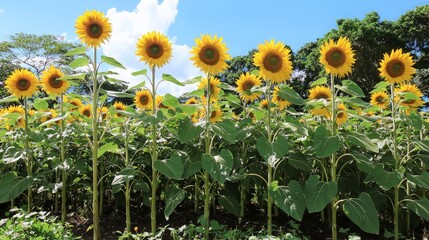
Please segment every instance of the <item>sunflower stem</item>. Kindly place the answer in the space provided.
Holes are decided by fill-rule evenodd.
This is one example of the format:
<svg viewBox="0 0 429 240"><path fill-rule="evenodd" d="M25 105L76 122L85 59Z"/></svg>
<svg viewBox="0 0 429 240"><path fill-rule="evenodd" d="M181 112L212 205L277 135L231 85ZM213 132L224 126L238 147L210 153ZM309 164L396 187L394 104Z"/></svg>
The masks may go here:
<svg viewBox="0 0 429 240"><path fill-rule="evenodd" d="M331 86L332 100L331 110L332 128L332 136L336 137L337 133L336 116L337 116L336 111L336 93L335 88L334 77L332 73L330 76L331 80L330 82ZM336 196L332 199L331 204L331 224L332 238L333 240L337 240L337 214L336 203L338 199L338 196ZM336 168L336 162L337 164L336 157L336 153L333 153L331 157L331 181L336 183L337 182L336 173L337 175Z"/></svg>
<svg viewBox="0 0 429 240"><path fill-rule="evenodd" d="M209 174L207 170L204 170L204 216L203 214L205 233L205 239L208 240L209 238L209 229L210 207L210 178ZM210 121L211 111L210 106L211 102L210 97L211 99L210 78L210 74L207 74L207 84L206 89L207 87L206 109L205 122L206 120L205 131L205 153L210 156L211 155L210 132Z"/></svg>
<svg viewBox="0 0 429 240"><path fill-rule="evenodd" d="M27 161L26 164L27 176L31 177L32 175L32 154L29 152L31 151L29 147L29 140L28 113L28 106L27 97L25 97L24 100L24 111L25 135L24 142L26 154ZM28 212L31 212L32 208L32 188L31 186L26 190L28 191L27 198Z"/></svg>
<svg viewBox="0 0 429 240"><path fill-rule="evenodd" d="M158 157L157 146L157 125L156 120L152 125L152 143L151 148L152 146L151 153L152 176L151 185L151 232L154 237L156 233L156 223L157 219L156 212L156 202L157 180L157 171L155 167L155 163ZM155 74L155 65L151 66L152 76L152 114L155 118L157 113L156 99L156 95Z"/></svg>
<svg viewBox="0 0 429 240"><path fill-rule="evenodd" d="M393 136L393 155L395 163L395 171L398 171L400 163L399 158L398 160L397 143L397 136L396 115L396 110L394 98L394 85L393 82L390 86L391 90L391 108L392 114ZM400 184L395 186L394 187L394 239L397 240L399 239L399 194Z"/></svg>
<svg viewBox="0 0 429 240"><path fill-rule="evenodd" d="M93 143L92 148L92 158L93 180L93 184L92 188L93 192L92 202L93 214L93 239L97 240L101 239L99 223L99 217L98 184L98 166L97 162L98 148L99 143L98 140L98 112L97 114L98 109L97 104L98 106L98 95L97 64L97 50L94 46L93 75L93 92L92 125L92 139Z"/></svg>
<svg viewBox="0 0 429 240"><path fill-rule="evenodd" d="M268 162L267 185L267 225L268 235L271 236L272 234L272 209L273 201L270 190L270 186L272 181L273 173L273 167L272 167L270 162ZM271 121L271 82L267 80L267 98L268 102L267 117L267 138L269 143L271 144L272 142Z"/></svg>
<svg viewBox="0 0 429 240"><path fill-rule="evenodd" d="M65 222L67 211L66 205L67 201L67 173L66 169L65 152L65 142L64 135L65 121L63 118L60 122L61 143L60 144L60 155L62 166L62 190L61 203L61 221L64 225ZM64 117L64 97L62 92L60 95L60 111L61 117Z"/></svg>
<svg viewBox="0 0 429 240"><path fill-rule="evenodd" d="M126 180L125 192L126 210L126 231L129 233L131 233L131 222L130 203L130 197L131 193L130 182L129 180ZM129 139L128 124L128 119L126 119L124 124L125 140L125 166L127 167L130 165L129 160L129 148L128 143Z"/></svg>

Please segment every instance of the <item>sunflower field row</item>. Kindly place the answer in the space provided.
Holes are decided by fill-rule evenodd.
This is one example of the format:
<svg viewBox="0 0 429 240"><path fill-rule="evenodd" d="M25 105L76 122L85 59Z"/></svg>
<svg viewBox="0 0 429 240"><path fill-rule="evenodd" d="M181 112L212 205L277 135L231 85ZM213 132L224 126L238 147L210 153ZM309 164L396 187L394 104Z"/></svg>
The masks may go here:
<svg viewBox="0 0 429 240"><path fill-rule="evenodd" d="M77 75L66 75L59 69L52 66L43 72L40 77L25 69L15 70L4 83L11 96L0 100L7 107L0 109L0 203L25 204L28 210L48 207L52 201L64 224L69 210L83 208L92 211L93 239L100 239L100 219L107 205L111 206L123 196L127 232L132 232L131 204L150 209L151 232L155 235L158 229L157 218L160 206L167 221L181 204L193 204L196 218L205 229L204 238L210 239L211 214L220 207L241 219L245 217L247 205L253 204L264 211L268 236L277 234L271 220L279 209L298 222L310 214L316 214L331 227L332 239L337 239L341 224L336 217L343 214L364 232L377 235L385 229L392 232L396 240L429 222L429 175L427 168L429 161L428 116L421 112L423 93L410 82L415 72L413 57L401 49L393 49L381 58L378 68L383 81L374 86L371 96L366 96L358 84L348 77L356 60L352 44L346 37L326 41L320 49L320 63L325 67L326 77L315 79L305 100L287 83L293 72L290 50L280 41L268 40L258 46L252 62L259 70L241 74L234 87L222 82L215 76L228 69L228 49L222 37L215 35L200 35L191 51L191 60L205 75L183 82L166 73L156 80L156 73L172 58L172 44L165 35L157 31L149 32L136 41L136 54L148 68L137 71L131 75L141 77L142 82L121 92L103 90L103 84L117 81L112 71L100 71L102 64L124 69L123 65L113 58L98 54L101 44L107 44L112 32L112 25L103 13L94 10L83 13L76 21L76 33L86 46L71 50L65 55L75 57L70 68L87 70ZM198 89L179 98L172 94L158 95L157 91L165 81L181 86L196 84ZM76 85L87 85L92 93L83 96L73 92ZM112 101L112 96L133 99L132 105ZM48 97L37 98L37 91L44 91Z"/></svg>

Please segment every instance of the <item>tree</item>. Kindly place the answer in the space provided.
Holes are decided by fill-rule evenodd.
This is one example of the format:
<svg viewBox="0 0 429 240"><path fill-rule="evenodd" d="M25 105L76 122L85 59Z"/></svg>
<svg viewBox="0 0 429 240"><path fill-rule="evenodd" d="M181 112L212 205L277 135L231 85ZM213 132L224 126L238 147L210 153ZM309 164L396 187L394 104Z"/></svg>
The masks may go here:
<svg viewBox="0 0 429 240"><path fill-rule="evenodd" d="M244 56L237 56L235 57L231 60L227 61L228 65L228 69L221 73L216 76L218 78L223 82L228 84L232 86L236 86L235 82L239 78L242 73L250 72L254 70L257 70L257 67L253 65L253 56L256 51L256 49L252 49L248 54Z"/></svg>

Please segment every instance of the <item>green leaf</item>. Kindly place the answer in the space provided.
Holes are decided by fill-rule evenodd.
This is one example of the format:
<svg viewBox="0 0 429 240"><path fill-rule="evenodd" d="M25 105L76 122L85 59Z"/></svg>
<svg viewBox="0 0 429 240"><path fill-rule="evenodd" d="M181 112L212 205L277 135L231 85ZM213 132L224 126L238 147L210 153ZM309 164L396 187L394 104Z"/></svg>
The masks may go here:
<svg viewBox="0 0 429 240"><path fill-rule="evenodd" d="M288 156L288 163L293 167L299 170L301 170L309 172L312 170L312 166L310 161L308 161L306 157L303 153L299 152L297 152Z"/></svg>
<svg viewBox="0 0 429 240"><path fill-rule="evenodd" d="M408 180L416 184L421 187L425 188L425 189L429 190L429 173L427 172L422 172L421 175L415 175L407 174L406 176Z"/></svg>
<svg viewBox="0 0 429 240"><path fill-rule="evenodd" d="M56 123L61 120L66 119L70 114L71 113L66 113L62 118L61 116L59 117L54 118L42 123L42 124L39 125L40 127L54 123Z"/></svg>
<svg viewBox="0 0 429 240"><path fill-rule="evenodd" d="M74 69L77 68L85 66L87 66L89 62L89 59L85 57L79 57L81 58L77 58L70 63L69 66Z"/></svg>
<svg viewBox="0 0 429 240"><path fill-rule="evenodd" d="M127 92L142 88L145 86L145 82L144 81L140 83L127 89L127 90L124 91Z"/></svg>
<svg viewBox="0 0 429 240"><path fill-rule="evenodd" d="M206 154L205 153L202 157L202 167L207 171L208 171L212 178L222 184L223 184L228 176L229 176L234 164L233 157L232 153L228 150L222 149L219 155L213 157Z"/></svg>
<svg viewBox="0 0 429 240"><path fill-rule="evenodd" d="M364 148L372 152L376 153L380 152L379 151L378 145L365 135L361 134L357 132L348 132L346 136L351 143L357 146L363 147Z"/></svg>
<svg viewBox="0 0 429 240"><path fill-rule="evenodd" d="M2 99L0 99L0 103L2 104L4 103L19 102L18 98L16 96L12 95L11 95L9 96L8 96Z"/></svg>
<svg viewBox="0 0 429 240"><path fill-rule="evenodd" d="M429 152L429 140L425 140L421 141L420 140L416 140L415 143L420 149L424 151Z"/></svg>
<svg viewBox="0 0 429 240"><path fill-rule="evenodd" d="M134 95L129 93L123 92L110 91L106 91L106 93L110 96L120 98L133 98L136 96Z"/></svg>
<svg viewBox="0 0 429 240"><path fill-rule="evenodd" d="M346 93L356 97L365 97L365 93L362 90L356 83L351 80L343 80L342 82L342 86L337 86L337 88Z"/></svg>
<svg viewBox="0 0 429 240"><path fill-rule="evenodd" d="M136 71L131 73L132 76L146 75L147 73L147 69L141 69L143 70Z"/></svg>
<svg viewBox="0 0 429 240"><path fill-rule="evenodd" d="M321 157L321 158L330 156L331 155L341 148L341 144L340 140L338 136L330 136L325 127L321 126L319 126L316 130L314 136L314 141L313 146L317 156Z"/></svg>
<svg viewBox="0 0 429 240"><path fill-rule="evenodd" d="M233 214L238 217L240 217L240 204L236 198L229 196L222 195L218 200L220 205L221 205L229 212Z"/></svg>
<svg viewBox="0 0 429 240"><path fill-rule="evenodd" d="M176 108L181 105L176 97L170 94L166 94L163 98L162 103L166 106Z"/></svg>
<svg viewBox="0 0 429 240"><path fill-rule="evenodd" d="M363 173L371 174L373 171L375 167L372 161L365 155L357 152L353 152L352 154L356 161L356 165L360 171L365 172Z"/></svg>
<svg viewBox="0 0 429 240"><path fill-rule="evenodd" d="M111 143L113 142L108 142L99 148L97 154L97 158L101 157L105 152L120 153L120 151L117 144Z"/></svg>
<svg viewBox="0 0 429 240"><path fill-rule="evenodd" d="M327 78L325 77L321 77L323 78L320 78L310 84L311 88L312 87L325 84L327 83Z"/></svg>
<svg viewBox="0 0 429 240"><path fill-rule="evenodd" d="M44 110L48 109L49 105L47 101L37 98L34 101L33 106L36 110L41 111L39 110Z"/></svg>
<svg viewBox="0 0 429 240"><path fill-rule="evenodd" d="M183 144L191 141L198 137L203 131L203 128L199 126L194 125L189 119L186 119L180 123L178 131L179 142Z"/></svg>
<svg viewBox="0 0 429 240"><path fill-rule="evenodd" d="M181 112L188 116L189 116L197 112L198 111L198 107L191 105L180 105L180 107L179 105L177 109L176 107L176 111Z"/></svg>
<svg viewBox="0 0 429 240"><path fill-rule="evenodd" d="M182 161L182 159L177 153L173 153L170 157L169 159L155 161L155 168L161 173L171 179L180 180L182 177L184 170L184 165Z"/></svg>
<svg viewBox="0 0 429 240"><path fill-rule="evenodd" d="M387 191L388 190L393 187L398 185L401 181L402 179L402 175L400 172L396 171L392 172L386 171L384 169L384 165L380 163L375 166L375 167L373 171L369 177L368 175L368 180L374 180L382 189Z"/></svg>
<svg viewBox="0 0 429 240"><path fill-rule="evenodd" d="M162 76L162 80L173 83L180 86L184 86L186 85L182 83L172 76L168 74L163 74Z"/></svg>
<svg viewBox="0 0 429 240"><path fill-rule="evenodd" d="M176 186L171 186L173 187L168 188L166 192L165 198L166 206L164 210L164 215L166 219L167 220L168 220L170 215L171 215L177 206L184 200L186 193L184 190L180 189Z"/></svg>
<svg viewBox="0 0 429 240"><path fill-rule="evenodd" d="M201 170L201 153L197 153L185 159L184 165L184 169L182 177L182 179L186 179L192 176Z"/></svg>
<svg viewBox="0 0 429 240"><path fill-rule="evenodd" d="M123 184L130 180L134 179L134 177L138 175L138 171L133 168L134 167L129 166L124 168L119 171L121 172L116 173L114 178L112 182L112 191L114 194L118 192Z"/></svg>
<svg viewBox="0 0 429 240"><path fill-rule="evenodd" d="M414 112L412 112L409 116L405 116L406 122L408 124L417 130L422 130L423 125L423 121L420 115Z"/></svg>
<svg viewBox="0 0 429 240"><path fill-rule="evenodd" d="M101 57L102 61L112 66L117 67L122 69L126 69L120 62L115 59L114 58L102 55Z"/></svg>
<svg viewBox="0 0 429 240"><path fill-rule="evenodd" d="M305 103L304 101L299 94L290 87L285 85L283 86L282 86L279 92L279 96L283 99L286 100L295 105L305 105Z"/></svg>
<svg viewBox="0 0 429 240"><path fill-rule="evenodd" d="M379 219L378 214L373 201L368 193L362 192L359 196L359 198L355 198L345 199L343 203L343 210L347 217L354 223L362 230L368 233L379 234Z"/></svg>
<svg viewBox="0 0 429 240"><path fill-rule="evenodd" d="M81 55L86 53L87 48L85 46L81 47L75 48L66 53L64 56L68 56Z"/></svg>
<svg viewBox="0 0 429 240"><path fill-rule="evenodd" d="M237 106L237 107L241 105L241 101L240 98L236 97L238 96L234 94L227 94L224 98L230 103L231 103L232 106Z"/></svg>
<svg viewBox="0 0 429 240"><path fill-rule="evenodd" d="M386 91L386 89L389 85L390 87L390 83L389 83L385 81L381 81L375 85L373 90L369 93L372 93L370 94L382 91Z"/></svg>
<svg viewBox="0 0 429 240"><path fill-rule="evenodd" d="M422 198L418 200L408 200L408 204L407 205L408 209L409 209L415 213L420 217L426 220L427 221L429 221L429 200L425 197Z"/></svg>
<svg viewBox="0 0 429 240"><path fill-rule="evenodd" d="M272 194L275 205L277 206L290 216L299 221L301 221L304 214L306 208L305 201L305 196L302 188L299 182L295 180L291 180L287 186L278 186L272 185L269 190Z"/></svg>
<svg viewBox="0 0 429 240"><path fill-rule="evenodd" d="M202 77L200 76L196 76L198 77L195 77L191 79L185 81L182 83L187 85L190 84L194 84L200 82Z"/></svg>
<svg viewBox="0 0 429 240"><path fill-rule="evenodd" d="M10 171L3 174L0 180L0 203L2 203L7 202L16 198L17 197L31 186L33 182L33 177L29 176L25 178L18 176L17 176L12 172Z"/></svg>
<svg viewBox="0 0 429 240"><path fill-rule="evenodd" d="M233 121L229 119L225 119L225 120L212 126L213 131L222 138L224 139L230 143L234 143L235 141L236 136L237 132L237 128L235 126Z"/></svg>
<svg viewBox="0 0 429 240"><path fill-rule="evenodd" d="M306 183L305 190L305 200L307 208L309 213L319 212L325 208L327 204L331 202L333 198L337 195L338 187L335 182L331 182L319 181L319 176L311 175L308 179Z"/></svg>
<svg viewBox="0 0 429 240"><path fill-rule="evenodd" d="M259 153L264 159L267 163L273 166L283 157L287 154L289 145L287 140L284 136L280 135L279 135L276 140L275 142L271 143L264 137L260 137L257 141L257 142L256 146Z"/></svg>
<svg viewBox="0 0 429 240"><path fill-rule="evenodd" d="M21 148L18 146L13 145L9 147L5 150L5 151L2 159L5 164L8 164L16 162L21 159L25 157L25 150Z"/></svg>

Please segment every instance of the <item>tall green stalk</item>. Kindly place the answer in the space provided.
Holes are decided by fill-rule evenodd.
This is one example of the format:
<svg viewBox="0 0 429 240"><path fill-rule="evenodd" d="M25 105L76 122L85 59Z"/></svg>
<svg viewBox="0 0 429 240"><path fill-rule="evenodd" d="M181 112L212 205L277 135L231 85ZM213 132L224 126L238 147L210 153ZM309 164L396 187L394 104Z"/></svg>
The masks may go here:
<svg viewBox="0 0 429 240"><path fill-rule="evenodd" d="M332 136L336 136L337 134L337 130L336 119L337 115L336 108L336 93L335 88L334 77L331 73L331 87L332 101L331 108L332 116L331 114L332 124ZM337 240L337 216L336 203L338 199L338 196L336 196L332 199L331 204L331 221L332 227L331 225L332 238L333 240ZM331 157L331 181L336 183L337 179L336 176L337 172L336 167L336 153L333 153Z"/></svg>
<svg viewBox="0 0 429 240"><path fill-rule="evenodd" d="M393 136L393 155L395 163L395 171L399 171L400 159L398 157L397 147L398 147L397 140L397 136L396 115L396 110L394 98L394 84L390 84L391 90L391 110L392 114ZM400 185L396 185L395 187L394 185L394 239L397 240L399 239L399 193Z"/></svg>
<svg viewBox="0 0 429 240"><path fill-rule="evenodd" d="M62 186L61 207L61 221L64 225L65 221L67 212L66 206L67 200L67 175L65 157L65 148L64 129L65 119L62 119L60 122L61 143L60 144L60 158L62 166ZM64 117L64 103L63 93L61 93L60 98L60 111L61 117Z"/></svg>
<svg viewBox="0 0 429 240"><path fill-rule="evenodd" d="M128 180L126 180L125 192L126 214L126 229L128 233L131 233L131 222L130 203L130 197L131 193L130 188L130 181ZM125 165L127 168L130 164L129 163L129 150L128 143L129 139L128 124L128 119L126 119L124 124L125 138Z"/></svg>
<svg viewBox="0 0 429 240"><path fill-rule="evenodd" d="M272 180L273 175L273 171L272 167L270 163L268 163L267 184L267 224L268 236L272 235L272 210L273 200L271 194L269 190ZM271 119L271 82L267 80L267 98L268 102L267 117L267 139L270 144L272 143Z"/></svg>
<svg viewBox="0 0 429 240"><path fill-rule="evenodd" d="M210 178L209 174L207 170L204 170L204 216L203 214L205 233L205 239L208 240L209 238L209 233L210 203ZM210 107L211 103L210 97L211 99L210 78L210 74L208 74L207 77L207 95L206 110L205 119L206 123L205 128L205 153L210 156L211 155L210 134L210 127L211 105Z"/></svg>
<svg viewBox="0 0 429 240"><path fill-rule="evenodd" d="M151 155L152 165L151 200L151 231L154 236L156 232L156 199L157 183L158 175L157 171L155 167L155 161L156 163L158 157L157 146L157 123L155 122L156 123L152 123L152 144ZM151 69L152 71L152 114L155 118L157 112L156 99L156 95L155 72L155 66L153 65Z"/></svg>
<svg viewBox="0 0 429 240"><path fill-rule="evenodd" d="M93 194L92 204L93 212L93 239L97 240L101 239L99 223L99 212L98 189L98 163L97 165L98 145L99 145L98 140L98 96L97 63L97 54L96 47L94 47L93 73L93 92L92 126L92 158L93 180L93 188L92 186Z"/></svg>
<svg viewBox="0 0 429 240"><path fill-rule="evenodd" d="M25 113L24 111L25 130L25 134L24 143L26 154L26 164L27 176L31 176L32 174L32 155L30 151L31 151L29 147L29 139L28 114L28 104L26 96L24 99L24 107ZM29 212L31 212L32 208L32 188L31 186L26 190L28 191L27 196L28 213Z"/></svg>

